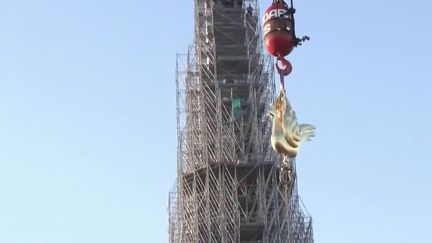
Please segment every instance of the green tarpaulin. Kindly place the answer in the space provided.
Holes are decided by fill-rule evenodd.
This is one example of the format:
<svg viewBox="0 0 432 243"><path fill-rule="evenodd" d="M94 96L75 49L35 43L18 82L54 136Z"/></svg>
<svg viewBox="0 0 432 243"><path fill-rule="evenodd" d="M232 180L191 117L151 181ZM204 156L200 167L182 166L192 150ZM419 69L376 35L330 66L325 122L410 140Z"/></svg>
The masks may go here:
<svg viewBox="0 0 432 243"><path fill-rule="evenodd" d="M232 109L234 117L235 118L237 118L241 116L241 103L240 99L236 98L233 98L232 101Z"/></svg>
<svg viewBox="0 0 432 243"><path fill-rule="evenodd" d="M240 109L241 109L241 104L240 99L236 98L233 98L232 101L232 108L233 110Z"/></svg>

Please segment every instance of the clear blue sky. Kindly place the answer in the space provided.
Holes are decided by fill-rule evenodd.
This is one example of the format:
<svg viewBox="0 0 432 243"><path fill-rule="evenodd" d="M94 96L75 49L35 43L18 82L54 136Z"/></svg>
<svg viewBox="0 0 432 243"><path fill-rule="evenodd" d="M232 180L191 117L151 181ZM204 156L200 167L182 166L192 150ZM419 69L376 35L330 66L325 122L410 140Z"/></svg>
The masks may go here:
<svg viewBox="0 0 432 243"><path fill-rule="evenodd" d="M176 135L174 70L176 52L183 52L193 39L193 1L93 0L0 0L0 243L161 243L167 240L167 194L176 177ZM432 198L431 158L432 144L432 87L431 82L432 4L429 0L397 1L325 1L297 0L297 31L311 36L311 41L289 56L295 69L287 84L288 95L301 121L315 124L318 128L316 139L304 146L298 160L300 194L313 217L316 243L382 243L431 242ZM261 8L270 3L261 0Z"/></svg>

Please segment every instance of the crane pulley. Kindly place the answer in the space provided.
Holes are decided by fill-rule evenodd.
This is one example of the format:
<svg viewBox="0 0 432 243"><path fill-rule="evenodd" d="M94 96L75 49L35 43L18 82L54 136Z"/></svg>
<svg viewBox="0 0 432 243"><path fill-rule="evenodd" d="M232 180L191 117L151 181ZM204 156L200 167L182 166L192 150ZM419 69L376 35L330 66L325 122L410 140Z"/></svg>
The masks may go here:
<svg viewBox="0 0 432 243"><path fill-rule="evenodd" d="M276 64L276 68L281 77L281 85L284 90L284 81L283 77L289 75L292 70L292 66L290 62L284 58L289 55L296 46L301 45L303 41L309 40L309 37L305 36L301 38L297 38L295 31L295 20L294 18L295 10L293 6L293 0L290 0L290 6L283 0L273 0L273 3L267 9L263 17L264 42L266 48L269 53L277 58Z"/></svg>

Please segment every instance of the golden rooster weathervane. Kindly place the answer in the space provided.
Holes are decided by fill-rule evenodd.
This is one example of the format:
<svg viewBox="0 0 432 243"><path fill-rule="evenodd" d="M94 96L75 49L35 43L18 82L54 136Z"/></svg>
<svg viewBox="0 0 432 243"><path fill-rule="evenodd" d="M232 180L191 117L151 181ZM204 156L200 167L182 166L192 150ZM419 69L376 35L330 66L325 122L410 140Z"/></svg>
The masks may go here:
<svg viewBox="0 0 432 243"><path fill-rule="evenodd" d="M281 89L280 93L277 99L270 109L269 114L272 120L272 125L271 144L273 149L283 157L283 160L281 164L280 177L282 182L289 184L292 180L292 160L297 156L301 143L305 141L310 141L311 137L315 137L315 126L308 124L298 124L295 112L286 98L284 89Z"/></svg>

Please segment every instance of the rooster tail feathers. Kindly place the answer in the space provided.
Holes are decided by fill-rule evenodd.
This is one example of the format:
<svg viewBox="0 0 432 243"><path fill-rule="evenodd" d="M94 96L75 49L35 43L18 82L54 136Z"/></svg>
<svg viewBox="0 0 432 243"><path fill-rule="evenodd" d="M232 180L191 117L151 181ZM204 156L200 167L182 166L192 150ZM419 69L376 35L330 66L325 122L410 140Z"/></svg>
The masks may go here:
<svg viewBox="0 0 432 243"><path fill-rule="evenodd" d="M298 124L296 116L295 111L291 109L292 110L287 110L285 114L284 121L284 128L288 129L291 133L296 134L298 133Z"/></svg>
<svg viewBox="0 0 432 243"><path fill-rule="evenodd" d="M310 124L302 124L300 125L299 126L299 135L301 139L301 141L310 141L312 137L315 137L315 133L316 127Z"/></svg>

